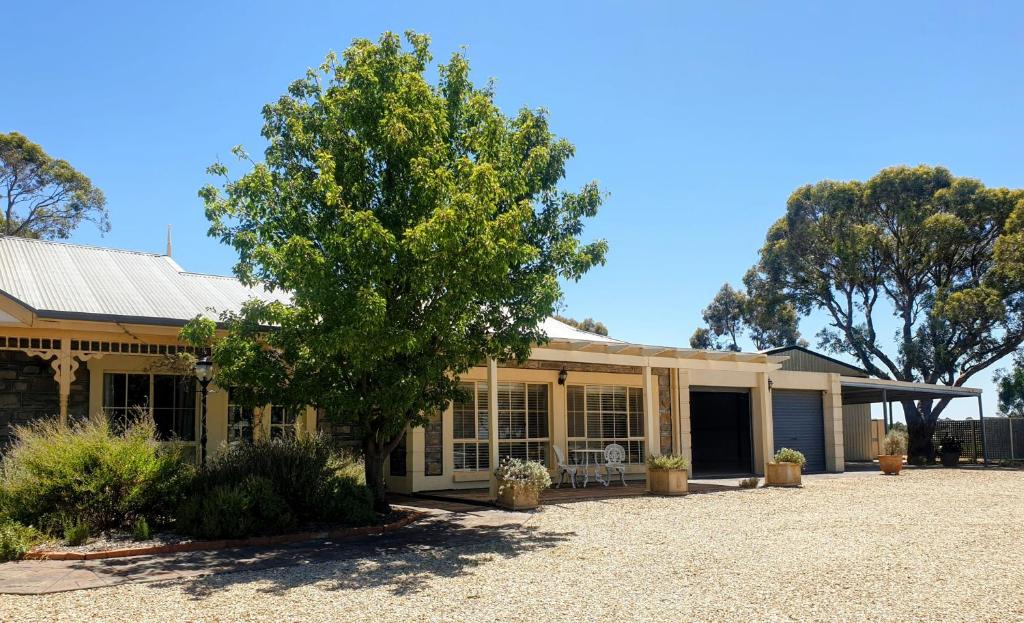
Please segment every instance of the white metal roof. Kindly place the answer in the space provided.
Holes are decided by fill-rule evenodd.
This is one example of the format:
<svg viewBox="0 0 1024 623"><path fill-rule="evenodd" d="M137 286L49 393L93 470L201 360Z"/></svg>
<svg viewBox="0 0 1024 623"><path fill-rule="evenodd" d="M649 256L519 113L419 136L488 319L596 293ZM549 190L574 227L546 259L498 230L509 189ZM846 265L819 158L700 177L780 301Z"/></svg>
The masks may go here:
<svg viewBox="0 0 1024 623"><path fill-rule="evenodd" d="M157 254L11 237L0 237L0 291L45 318L93 320L118 320L132 322L163 324L180 324L198 315L216 319L224 311L237 311L248 299L287 300L283 293L271 293L261 288L249 288L234 278L186 272L169 257Z"/></svg>

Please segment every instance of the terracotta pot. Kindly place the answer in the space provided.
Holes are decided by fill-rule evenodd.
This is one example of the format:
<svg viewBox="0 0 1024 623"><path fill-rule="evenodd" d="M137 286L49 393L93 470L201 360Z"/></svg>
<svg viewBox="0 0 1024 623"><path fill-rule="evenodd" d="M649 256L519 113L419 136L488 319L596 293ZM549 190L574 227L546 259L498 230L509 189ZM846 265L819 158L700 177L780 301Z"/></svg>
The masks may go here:
<svg viewBox="0 0 1024 623"><path fill-rule="evenodd" d="M878 456L881 469L884 474L895 475L899 475L903 465L903 456L899 455L882 455Z"/></svg>
<svg viewBox="0 0 1024 623"><path fill-rule="evenodd" d="M499 506L512 510L527 510L537 508L539 504L540 491L535 488L520 486L503 481L499 483L499 490L497 502Z"/></svg>
<svg viewBox="0 0 1024 623"><path fill-rule="evenodd" d="M648 489L650 493L660 495L684 495L688 493L688 472L684 469L662 469L648 468L647 480L648 482Z"/></svg>
<svg viewBox="0 0 1024 623"><path fill-rule="evenodd" d="M784 462L780 463L769 462L766 466L765 482L765 486L791 487L797 487L801 486L801 474L802 466L797 463Z"/></svg>

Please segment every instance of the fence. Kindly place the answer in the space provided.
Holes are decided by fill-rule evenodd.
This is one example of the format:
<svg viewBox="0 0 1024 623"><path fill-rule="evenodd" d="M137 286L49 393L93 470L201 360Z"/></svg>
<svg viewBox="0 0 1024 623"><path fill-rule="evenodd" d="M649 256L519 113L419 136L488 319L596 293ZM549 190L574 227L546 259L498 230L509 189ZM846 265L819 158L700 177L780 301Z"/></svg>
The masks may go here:
<svg viewBox="0 0 1024 623"><path fill-rule="evenodd" d="M960 442L962 449L962 459L976 461L983 460L986 446L989 461L1010 460L1024 460L1024 418L986 418L984 422L984 447L982 436L981 421L975 420L956 421L944 420L937 421L933 441L937 449L945 437L952 437Z"/></svg>

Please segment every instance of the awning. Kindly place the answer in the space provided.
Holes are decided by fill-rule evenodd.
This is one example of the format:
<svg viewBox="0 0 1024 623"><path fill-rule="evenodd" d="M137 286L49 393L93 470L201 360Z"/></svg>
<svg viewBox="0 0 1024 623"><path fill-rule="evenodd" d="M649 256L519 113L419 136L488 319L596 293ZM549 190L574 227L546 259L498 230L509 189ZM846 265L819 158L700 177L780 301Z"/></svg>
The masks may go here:
<svg viewBox="0 0 1024 623"><path fill-rule="evenodd" d="M965 397L976 397L981 395L982 389L922 383L840 376L843 404L862 404L892 402L907 400L937 399Z"/></svg>

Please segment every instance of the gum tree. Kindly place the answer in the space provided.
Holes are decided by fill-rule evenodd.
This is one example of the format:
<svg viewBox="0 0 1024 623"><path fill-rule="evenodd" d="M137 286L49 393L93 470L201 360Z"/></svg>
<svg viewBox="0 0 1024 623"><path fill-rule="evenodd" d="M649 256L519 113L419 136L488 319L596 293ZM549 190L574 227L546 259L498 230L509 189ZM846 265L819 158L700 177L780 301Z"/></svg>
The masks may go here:
<svg viewBox="0 0 1024 623"><path fill-rule="evenodd" d="M580 242L584 218L595 216L603 196L594 182L573 193L558 188L575 148L551 132L545 111L524 109L508 117L495 105L493 86L474 86L466 57L458 52L439 68L436 84L428 80L429 39L422 35L385 33L377 43L358 39L338 58L332 55L263 110L263 135L269 144L260 163L235 149L249 170L237 180L228 179L228 167L216 163L210 173L225 177L222 189L208 186L201 190L212 234L239 252L235 273L243 281L289 292L289 304L249 302L240 314L226 319L228 334L213 346L221 383L232 387L249 402L317 406L359 431L366 459L366 476L380 510L386 508L383 463L410 425L419 425L458 396L459 375L487 358L522 361L544 336L537 326L552 312L561 295L559 278L574 280L605 259L605 242Z"/></svg>
<svg viewBox="0 0 1024 623"><path fill-rule="evenodd" d="M824 181L797 189L789 199L786 214L769 229L756 270L761 279L794 303L802 316L818 309L827 319L827 325L818 335L820 348L853 356L867 371L881 378L960 386L1024 343L1024 311L1021 231L1024 220L1024 191L985 187L979 180L956 177L943 167L898 167L886 168L866 182ZM949 400L903 402L910 436L909 456L916 460L933 460L932 433ZM896 318L894 335L879 331L879 320L886 315Z"/></svg>
<svg viewBox="0 0 1024 623"><path fill-rule="evenodd" d="M37 144L18 132L0 135L0 235L49 239L66 239L84 221L94 222L102 233L109 231L110 226L103 193L93 185L89 178L70 165L67 161L51 157Z"/></svg>

